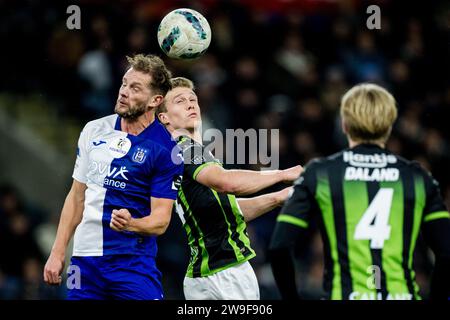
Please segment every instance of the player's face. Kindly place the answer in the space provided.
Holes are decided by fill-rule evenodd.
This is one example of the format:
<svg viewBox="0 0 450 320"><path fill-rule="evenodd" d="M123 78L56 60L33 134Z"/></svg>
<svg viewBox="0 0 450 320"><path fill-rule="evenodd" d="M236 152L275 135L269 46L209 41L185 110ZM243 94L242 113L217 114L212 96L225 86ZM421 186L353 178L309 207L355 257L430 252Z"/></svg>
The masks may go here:
<svg viewBox="0 0 450 320"><path fill-rule="evenodd" d="M150 75L137 71L132 68L130 68L125 74L123 78L115 108L115 112L123 118L132 120L136 119L150 109L150 108L155 107L152 103L154 96L149 86L151 79Z"/></svg>
<svg viewBox="0 0 450 320"><path fill-rule="evenodd" d="M167 111L164 115L163 123L170 126L174 129L196 130L201 124L200 108L196 94L191 89L182 87L177 87L168 92L165 98L165 103Z"/></svg>

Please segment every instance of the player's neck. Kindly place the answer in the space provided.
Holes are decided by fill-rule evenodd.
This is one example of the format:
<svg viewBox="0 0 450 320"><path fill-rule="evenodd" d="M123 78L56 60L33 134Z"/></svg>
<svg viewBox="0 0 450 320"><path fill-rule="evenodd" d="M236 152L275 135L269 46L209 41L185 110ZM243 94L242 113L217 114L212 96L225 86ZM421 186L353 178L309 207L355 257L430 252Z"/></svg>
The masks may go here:
<svg viewBox="0 0 450 320"><path fill-rule="evenodd" d="M367 143L373 144L379 146L379 147L384 149L385 147L385 143L381 141L372 141L368 142L364 141L355 141L348 137L348 141L350 149L351 148L353 148L359 145Z"/></svg>
<svg viewBox="0 0 450 320"><path fill-rule="evenodd" d="M200 131L201 130L195 130L192 135L191 138L197 142L201 144L203 144L202 135Z"/></svg>
<svg viewBox="0 0 450 320"><path fill-rule="evenodd" d="M199 129L194 129L190 130L184 129L175 129L169 126L167 128L171 134L174 139L178 138L180 136L187 136L194 140L195 141L202 144L203 143L202 140L201 130Z"/></svg>
<svg viewBox="0 0 450 320"><path fill-rule="evenodd" d="M143 114L136 119L133 120L121 118L121 127L122 131L126 132L126 133L134 135L138 135L143 131L150 125L155 121L155 117L153 109Z"/></svg>

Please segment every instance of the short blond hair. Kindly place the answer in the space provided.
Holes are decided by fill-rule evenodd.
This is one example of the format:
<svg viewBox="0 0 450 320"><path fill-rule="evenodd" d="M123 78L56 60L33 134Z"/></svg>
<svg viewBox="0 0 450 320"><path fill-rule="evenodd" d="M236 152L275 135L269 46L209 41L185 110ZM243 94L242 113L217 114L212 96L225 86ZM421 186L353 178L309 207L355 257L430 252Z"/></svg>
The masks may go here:
<svg viewBox="0 0 450 320"><path fill-rule="evenodd" d="M194 91L195 91L195 87L193 83L190 79L182 77L175 77L170 79L171 89L171 90L180 87L188 88ZM167 108L166 107L164 99L163 102L158 106L156 110L156 114L157 116L161 113L167 112Z"/></svg>
<svg viewBox="0 0 450 320"><path fill-rule="evenodd" d="M380 141L385 142L388 138L390 134L392 126L397 117L397 113L396 102L394 98L387 90L376 84L364 83L355 86L348 91L343 97L341 101L340 113L345 125L347 132L351 139L357 142L376 142Z"/></svg>

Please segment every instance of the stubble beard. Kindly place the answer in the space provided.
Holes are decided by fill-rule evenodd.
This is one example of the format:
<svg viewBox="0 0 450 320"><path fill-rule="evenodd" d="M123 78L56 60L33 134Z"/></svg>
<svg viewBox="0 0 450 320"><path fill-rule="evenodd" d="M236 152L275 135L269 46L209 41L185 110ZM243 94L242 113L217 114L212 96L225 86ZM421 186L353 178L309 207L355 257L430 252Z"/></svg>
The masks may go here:
<svg viewBox="0 0 450 320"><path fill-rule="evenodd" d="M118 102L115 107L115 111L118 115L124 119L132 121L134 121L142 115L147 111L147 107L146 104L140 104L129 106L127 110L123 110L119 108L120 104Z"/></svg>

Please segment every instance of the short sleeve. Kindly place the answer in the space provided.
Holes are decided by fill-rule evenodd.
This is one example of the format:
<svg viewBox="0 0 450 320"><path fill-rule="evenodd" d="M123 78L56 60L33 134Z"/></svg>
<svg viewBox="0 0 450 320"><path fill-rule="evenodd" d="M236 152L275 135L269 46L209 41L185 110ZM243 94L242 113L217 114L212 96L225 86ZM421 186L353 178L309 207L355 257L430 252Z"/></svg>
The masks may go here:
<svg viewBox="0 0 450 320"><path fill-rule="evenodd" d="M294 183L293 193L286 202L277 218L277 222L290 224L302 228L307 228L310 222L312 213L315 209L314 195L315 175L310 167L307 167L297 180Z"/></svg>
<svg viewBox="0 0 450 320"><path fill-rule="evenodd" d="M88 156L89 158L88 149L89 145L88 132L86 125L80 134L78 141L76 153L76 159L72 176L76 180L85 184L87 183L87 176L89 165L89 161Z"/></svg>
<svg viewBox="0 0 450 320"><path fill-rule="evenodd" d="M182 180L183 168L183 163L177 164L172 161L171 154L168 150L162 149L155 160L155 165L154 169L155 171L152 177L151 186L151 196L158 198L166 198L175 200L177 196L178 189L180 185Z"/></svg>
<svg viewBox="0 0 450 320"><path fill-rule="evenodd" d="M188 147L183 149L184 167L184 173L190 177L195 180L200 171L205 167L211 165L222 165L217 159L216 160L210 152L205 152L204 147L198 144L193 144Z"/></svg>

